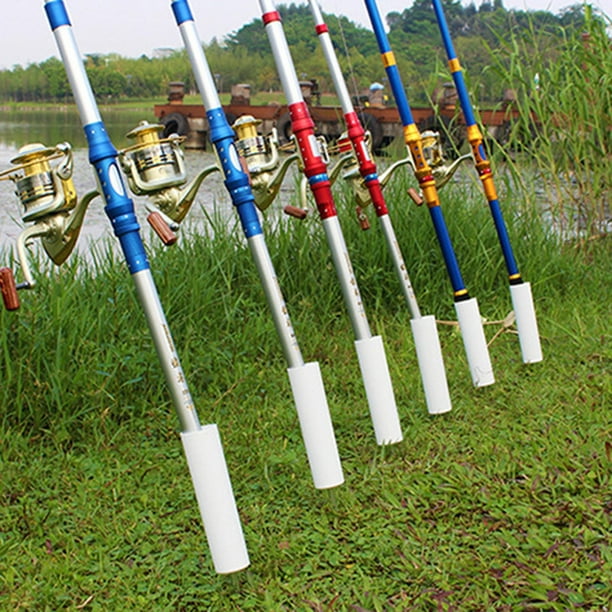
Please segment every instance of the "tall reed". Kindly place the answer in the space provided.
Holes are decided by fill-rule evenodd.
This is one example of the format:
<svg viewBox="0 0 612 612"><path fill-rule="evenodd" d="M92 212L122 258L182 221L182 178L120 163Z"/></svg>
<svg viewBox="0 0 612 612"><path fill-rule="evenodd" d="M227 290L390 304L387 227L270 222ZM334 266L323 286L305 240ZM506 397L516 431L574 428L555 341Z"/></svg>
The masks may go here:
<svg viewBox="0 0 612 612"><path fill-rule="evenodd" d="M494 68L506 86L514 90L520 117L511 124L506 149L517 153L517 171L526 193L536 194L539 205L543 202L553 224L564 237L592 238L609 232L611 224L610 203L612 183L612 46L606 27L610 25L610 18L594 16L591 6L584 4L585 27L583 32L562 31L563 46L552 49L546 35L531 27L528 32L512 33L492 55Z"/></svg>

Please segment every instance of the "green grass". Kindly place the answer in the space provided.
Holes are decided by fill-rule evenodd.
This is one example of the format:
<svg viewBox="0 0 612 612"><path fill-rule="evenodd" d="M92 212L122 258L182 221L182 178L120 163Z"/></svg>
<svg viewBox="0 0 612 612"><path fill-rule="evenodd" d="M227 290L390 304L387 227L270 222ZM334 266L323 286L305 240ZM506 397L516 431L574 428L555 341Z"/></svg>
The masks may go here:
<svg viewBox="0 0 612 612"><path fill-rule="evenodd" d="M409 317L373 214L371 231L361 233L339 197L343 227L373 331L384 338L405 437L402 443L382 449L376 445L353 346L353 337L319 222L289 222L265 234L305 359L320 361L346 479L344 486L319 492L312 485L282 355L253 264L239 232L215 220L209 236L184 236L177 246L152 252L152 269L202 422L218 423L251 558L248 570L224 577L214 573L177 432L178 423L125 265L110 254L99 254L94 266L78 260L48 274L41 262L38 290L21 295L21 311L1 314L0 370L4 379L0 388L0 609L5 610L465 610L605 609L612 597L612 560L609 545L612 440L609 311L611 242L606 238L586 243L563 243L543 225L522 194L509 192L502 180L499 188L522 272L533 285L545 360L527 367L521 363L517 336L510 330L497 335L490 348L497 384L473 389L456 325L439 325L454 411L438 418L427 416L409 325ZM511 308L501 257L490 216L474 186L444 188L445 213L468 287L488 321L502 320ZM427 212L407 203L405 182L392 180L385 193L422 311L447 321L454 317L451 293ZM503 326L494 323L485 327L490 340Z"/></svg>

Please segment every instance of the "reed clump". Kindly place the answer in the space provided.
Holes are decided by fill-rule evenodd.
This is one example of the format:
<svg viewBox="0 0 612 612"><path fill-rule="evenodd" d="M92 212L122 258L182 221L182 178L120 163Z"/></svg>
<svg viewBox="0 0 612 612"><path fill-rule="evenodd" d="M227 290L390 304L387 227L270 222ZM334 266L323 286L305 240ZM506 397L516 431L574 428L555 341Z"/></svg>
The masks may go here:
<svg viewBox="0 0 612 612"><path fill-rule="evenodd" d="M564 237L590 239L609 233L611 227L612 155L612 47L609 35L610 17L594 14L588 3L584 7L585 23L583 32L571 33L561 29L563 43L551 49L550 40L545 33L532 28L519 34L514 33L492 54L493 66L502 82L515 93L514 103L521 113L519 119L510 125L505 149L499 152L506 156L509 152L521 162L515 167L517 178L527 185L545 207L553 224Z"/></svg>

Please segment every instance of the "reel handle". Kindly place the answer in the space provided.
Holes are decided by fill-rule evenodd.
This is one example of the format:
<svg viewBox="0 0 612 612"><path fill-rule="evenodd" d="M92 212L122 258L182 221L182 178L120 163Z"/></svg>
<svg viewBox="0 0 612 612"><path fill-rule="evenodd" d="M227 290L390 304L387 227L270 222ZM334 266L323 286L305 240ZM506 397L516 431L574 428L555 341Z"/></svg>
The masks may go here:
<svg viewBox="0 0 612 612"><path fill-rule="evenodd" d="M162 241L164 245L169 246L174 244L177 240L177 236L168 225L159 212L151 212L147 217L148 222Z"/></svg>
<svg viewBox="0 0 612 612"><path fill-rule="evenodd" d="M356 206L355 210L358 221L362 230L366 231L366 230L370 229L370 224L368 218L366 214L361 206Z"/></svg>
<svg viewBox="0 0 612 612"><path fill-rule="evenodd" d="M307 217L308 211L301 208L290 205L286 205L283 209L283 212L288 215L296 218L301 220Z"/></svg>
<svg viewBox="0 0 612 612"><path fill-rule="evenodd" d="M422 205L424 201L422 196L421 196L417 190L412 187L407 190L407 192L409 196L414 202L417 206L421 206Z"/></svg>
<svg viewBox="0 0 612 612"><path fill-rule="evenodd" d="M5 308L10 311L19 310L20 304L15 281L12 270L5 267L0 269L0 288Z"/></svg>

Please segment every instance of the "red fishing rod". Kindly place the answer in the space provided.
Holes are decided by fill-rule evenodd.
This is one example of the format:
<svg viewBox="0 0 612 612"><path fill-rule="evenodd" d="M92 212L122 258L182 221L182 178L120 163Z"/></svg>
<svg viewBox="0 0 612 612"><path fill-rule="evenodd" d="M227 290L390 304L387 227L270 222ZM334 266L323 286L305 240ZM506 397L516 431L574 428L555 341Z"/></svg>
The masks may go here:
<svg viewBox="0 0 612 612"><path fill-rule="evenodd" d="M333 261L356 338L355 344L377 442L382 445L401 441L402 435L396 403L382 339L380 336L372 336L338 218L325 162L314 132L314 124L304 100L284 32L280 16L271 0L259 0L263 21L289 108L292 129L302 163L303 170L313 194L331 252Z"/></svg>
<svg viewBox="0 0 612 612"><path fill-rule="evenodd" d="M518 268L505 224L497 194L490 162L486 155L483 136L475 118L460 63L455 51L441 2L437 0L432 0L434 10L447 55L449 68L456 88L466 125L467 136L471 146L473 157L494 222L504 258L508 274L512 302L515 315L523 362L528 363L538 362L543 359L535 311L530 283L523 280Z"/></svg>
<svg viewBox="0 0 612 612"><path fill-rule="evenodd" d="M308 0L315 24L315 29L322 47L343 112L348 135L359 167L359 172L367 188L396 269L403 293L412 316L411 324L419 366L429 413L434 414L444 413L451 409L451 403L441 349L434 315L422 316L392 224L377 172L376 164L369 149L364 128L352 104L350 95L337 58L328 29L325 23L317 0Z"/></svg>

